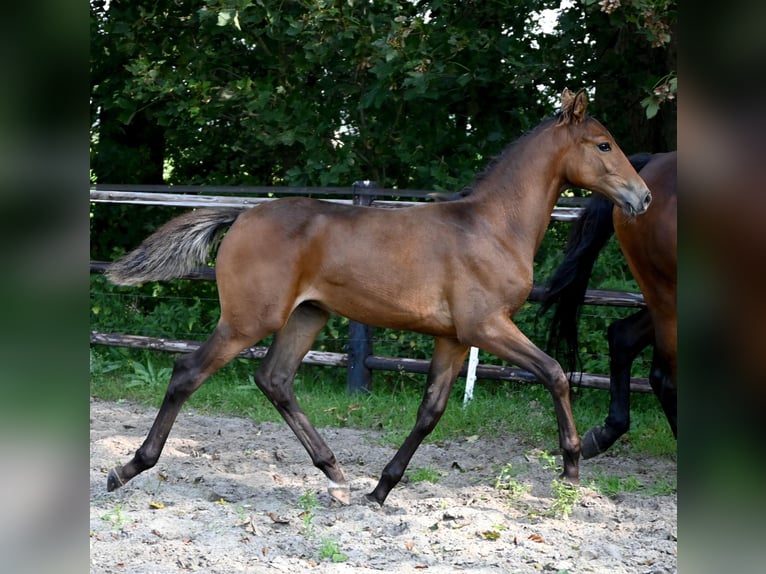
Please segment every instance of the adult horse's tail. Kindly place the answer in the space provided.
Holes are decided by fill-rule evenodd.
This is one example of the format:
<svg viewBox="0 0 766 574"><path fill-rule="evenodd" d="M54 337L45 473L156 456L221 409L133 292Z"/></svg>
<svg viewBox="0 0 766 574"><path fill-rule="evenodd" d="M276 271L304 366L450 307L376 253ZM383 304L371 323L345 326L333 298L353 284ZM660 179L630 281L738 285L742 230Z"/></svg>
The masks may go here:
<svg viewBox="0 0 766 574"><path fill-rule="evenodd" d="M105 274L110 281L119 285L133 285L150 281L160 281L183 277L208 261L211 245L215 244L243 211L243 209L225 209L214 208L195 210L174 218L144 240L140 246L109 266Z"/></svg>
<svg viewBox="0 0 766 574"><path fill-rule="evenodd" d="M565 370L571 373L579 370L579 342L577 326L585 294L595 261L614 231L612 215L614 204L607 198L599 194L593 194L582 214L572 225L563 260L549 281L542 296L541 305L538 311L538 318L553 308L548 335L547 350L559 360ZM628 158L636 171L640 171L651 159L652 154L640 153Z"/></svg>

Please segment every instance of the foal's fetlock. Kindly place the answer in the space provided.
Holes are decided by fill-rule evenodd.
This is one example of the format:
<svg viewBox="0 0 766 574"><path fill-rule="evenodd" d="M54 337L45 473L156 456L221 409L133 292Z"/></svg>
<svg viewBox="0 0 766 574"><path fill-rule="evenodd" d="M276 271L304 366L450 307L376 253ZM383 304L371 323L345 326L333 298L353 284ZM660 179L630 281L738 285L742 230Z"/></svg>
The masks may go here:
<svg viewBox="0 0 766 574"><path fill-rule="evenodd" d="M574 485L580 485L579 472L579 468L569 469L565 468L559 476L559 479L564 482Z"/></svg>

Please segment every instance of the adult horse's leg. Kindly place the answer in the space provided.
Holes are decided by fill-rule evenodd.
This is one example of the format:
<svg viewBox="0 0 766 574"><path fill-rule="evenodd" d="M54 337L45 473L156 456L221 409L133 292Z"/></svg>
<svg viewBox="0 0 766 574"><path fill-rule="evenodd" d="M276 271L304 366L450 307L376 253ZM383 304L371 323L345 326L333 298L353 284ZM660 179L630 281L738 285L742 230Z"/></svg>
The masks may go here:
<svg viewBox="0 0 766 574"><path fill-rule="evenodd" d="M391 490L400 480L413 455L426 436L435 428L445 409L453 386L470 347L460 343L455 339L436 338L435 348L428 374L425 393L417 414L416 424L410 434L392 459L386 466L376 487L367 497L382 505Z"/></svg>
<svg viewBox="0 0 766 574"><path fill-rule="evenodd" d="M603 453L613 445L615 441L630 429L630 388L631 368L634 360L641 351L653 342L654 327L650 313L646 308L610 324L608 330L608 340L610 360L610 401L609 410L603 426L591 427L582 438L582 457L588 459Z"/></svg>
<svg viewBox="0 0 766 574"><path fill-rule="evenodd" d="M123 466L114 468L109 472L107 480L107 490L112 491L120 487L140 473L152 467L157 463L174 422L184 403L203 383L208 377L235 357L240 351L261 338L244 340L241 335L235 334L226 324L219 324L209 338L195 351L178 359L175 363L173 372L162 404L148 435L131 460Z"/></svg>
<svg viewBox="0 0 766 574"><path fill-rule="evenodd" d="M656 348L653 357L649 380L655 394L659 400L675 438L677 438L677 389L674 381L672 359L666 356L661 349Z"/></svg>
<svg viewBox="0 0 766 574"><path fill-rule="evenodd" d="M677 355L678 351L677 332L677 323L676 306L666 306L667 311L655 321L656 325L656 348L657 358L656 363L660 369L657 377L659 384L653 381L654 376L650 375L650 381L656 394L659 387L660 391L659 399L674 435L677 439Z"/></svg>
<svg viewBox="0 0 766 574"><path fill-rule="evenodd" d="M311 457L313 464L328 477L328 492L335 499L344 504L350 503L349 487L332 451L321 437L298 404L294 393L293 384L294 377L304 355L309 351L316 336L326 323L329 316L326 311L310 303L304 303L294 310L287 323L275 336L275 340L255 375L256 384L275 407L293 431Z"/></svg>

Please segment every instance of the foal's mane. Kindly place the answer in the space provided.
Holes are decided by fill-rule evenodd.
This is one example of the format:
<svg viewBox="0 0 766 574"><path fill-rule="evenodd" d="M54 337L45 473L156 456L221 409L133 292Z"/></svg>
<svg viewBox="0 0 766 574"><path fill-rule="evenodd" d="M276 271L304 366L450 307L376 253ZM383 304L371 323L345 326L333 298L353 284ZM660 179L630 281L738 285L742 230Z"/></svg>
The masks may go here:
<svg viewBox="0 0 766 574"><path fill-rule="evenodd" d="M475 177L472 183L466 186L459 191L455 192L440 192L429 194L429 196L436 201L453 201L462 199L471 195L479 183L486 179L488 175L492 173L498 164L502 163L508 156L512 154L519 144L531 137L544 128L558 121L562 117L560 112L553 117L543 121L539 124L510 143L499 153L490 159L484 168Z"/></svg>

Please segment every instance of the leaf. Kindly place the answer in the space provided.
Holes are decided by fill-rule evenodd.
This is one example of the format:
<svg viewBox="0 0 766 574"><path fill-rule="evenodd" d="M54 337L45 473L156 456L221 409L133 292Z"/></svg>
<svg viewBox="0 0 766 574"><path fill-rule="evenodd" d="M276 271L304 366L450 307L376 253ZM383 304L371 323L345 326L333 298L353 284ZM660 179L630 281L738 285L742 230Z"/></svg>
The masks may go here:
<svg viewBox="0 0 766 574"><path fill-rule="evenodd" d="M289 524L289 519L280 516L274 512L270 512L266 514L272 519L272 521L278 524Z"/></svg>
<svg viewBox="0 0 766 574"><path fill-rule="evenodd" d="M482 537L486 539L492 541L497 540L501 537L500 533L495 530L486 530L488 531L479 532L478 534Z"/></svg>
<svg viewBox="0 0 766 574"><path fill-rule="evenodd" d="M165 507L166 506L162 503L153 501L151 503L150 501L149 507L153 509L164 509Z"/></svg>
<svg viewBox="0 0 766 574"><path fill-rule="evenodd" d="M528 539L534 542L540 543L544 543L545 541L543 537L537 534L532 533L534 534L528 535Z"/></svg>
<svg viewBox="0 0 766 574"><path fill-rule="evenodd" d="M226 26L231 22L233 18L233 14L236 11L229 9L225 9L227 10L222 10L218 12L217 21L217 26Z"/></svg>
<svg viewBox="0 0 766 574"><path fill-rule="evenodd" d="M657 99L652 96L648 96L641 101L641 105L645 107L646 111L646 117L649 119L653 118L657 113L659 109L659 103Z"/></svg>

